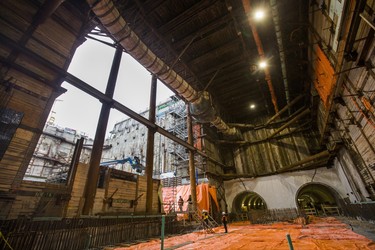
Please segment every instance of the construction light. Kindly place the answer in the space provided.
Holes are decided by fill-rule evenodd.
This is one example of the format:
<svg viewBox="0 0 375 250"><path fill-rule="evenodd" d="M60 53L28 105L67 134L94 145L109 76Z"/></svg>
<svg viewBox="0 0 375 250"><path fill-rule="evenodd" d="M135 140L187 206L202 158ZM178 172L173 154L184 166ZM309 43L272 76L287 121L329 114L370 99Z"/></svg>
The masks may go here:
<svg viewBox="0 0 375 250"><path fill-rule="evenodd" d="M255 109L256 105L255 107L255 104L251 104L250 107L250 109Z"/></svg>
<svg viewBox="0 0 375 250"><path fill-rule="evenodd" d="M267 67L267 63L265 61L261 61L259 64L259 68L262 69L266 68Z"/></svg>
<svg viewBox="0 0 375 250"><path fill-rule="evenodd" d="M260 10L256 10L254 13L254 19L258 21L262 20L265 16L265 12L263 10L259 9Z"/></svg>

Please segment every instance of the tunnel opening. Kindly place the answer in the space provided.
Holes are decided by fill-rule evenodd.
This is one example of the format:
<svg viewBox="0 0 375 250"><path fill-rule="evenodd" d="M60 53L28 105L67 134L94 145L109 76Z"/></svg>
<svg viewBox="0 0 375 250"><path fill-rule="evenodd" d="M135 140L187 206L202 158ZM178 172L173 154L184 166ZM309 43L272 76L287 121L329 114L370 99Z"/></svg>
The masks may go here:
<svg viewBox="0 0 375 250"><path fill-rule="evenodd" d="M339 197L335 190L328 186L321 184L313 183L315 184L308 184L301 187L297 194L296 198L299 209L304 210L307 214L316 215L320 215L339 214L338 201Z"/></svg>
<svg viewBox="0 0 375 250"><path fill-rule="evenodd" d="M261 196L254 192L252 192L246 191L248 192L243 192L237 195L233 201L232 210L233 213L238 213L236 214L247 212L251 210L266 210L267 206L264 200Z"/></svg>

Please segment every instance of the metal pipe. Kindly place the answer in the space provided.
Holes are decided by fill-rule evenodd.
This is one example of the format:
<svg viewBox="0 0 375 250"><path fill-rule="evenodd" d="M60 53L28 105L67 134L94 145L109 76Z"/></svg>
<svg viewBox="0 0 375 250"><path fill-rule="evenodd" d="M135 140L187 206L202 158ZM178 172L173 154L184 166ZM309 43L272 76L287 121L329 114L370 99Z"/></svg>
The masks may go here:
<svg viewBox="0 0 375 250"><path fill-rule="evenodd" d="M170 67L170 70L174 70L173 69L175 65L180 59L182 56L190 46L197 37L198 36L198 32L190 41L185 47L182 51L174 61Z"/></svg>
<svg viewBox="0 0 375 250"><path fill-rule="evenodd" d="M266 122L265 125L268 125L269 124L277 118L282 114L288 109L296 103L303 97L304 97L304 94L298 96L297 97L285 106L277 113Z"/></svg>
<svg viewBox="0 0 375 250"><path fill-rule="evenodd" d="M162 215L161 231L161 250L165 249L164 248L164 239L165 223L165 215Z"/></svg>
<svg viewBox="0 0 375 250"><path fill-rule="evenodd" d="M165 83L177 91L182 97L188 101L192 101L198 97L197 92L178 74L167 65L150 50L131 29L126 21L122 17L120 13L111 0L86 0L92 8L93 13L97 16L103 25L119 44L133 57L150 72L154 74Z"/></svg>
<svg viewBox="0 0 375 250"><path fill-rule="evenodd" d="M295 167L302 165L320 158L322 158L330 156L330 152L327 150L326 150L311 156L309 156L297 162L293 163L288 166L283 167L278 169L277 172L283 172L287 170L289 170Z"/></svg>
<svg viewBox="0 0 375 250"><path fill-rule="evenodd" d="M146 212L150 214L152 211L153 189L153 177L152 179L153 174L154 152L154 141L155 129L151 128L148 128L147 146L146 153L146 171L145 169L147 181L146 204ZM156 118L156 105L157 83L157 79L155 75L152 75L151 86L150 98L149 111L149 121L155 124Z"/></svg>
<svg viewBox="0 0 375 250"><path fill-rule="evenodd" d="M193 206L193 212L194 210L195 212L197 203L196 188L195 166L194 161L194 151L190 150L189 151L189 170L190 180L191 194ZM194 145L192 118L190 112L189 103L187 106L187 122L188 138L188 142L190 145Z"/></svg>
<svg viewBox="0 0 375 250"><path fill-rule="evenodd" d="M294 250L294 249L291 238L289 234L286 234L286 237L288 242L289 248L290 250Z"/></svg>
<svg viewBox="0 0 375 250"><path fill-rule="evenodd" d="M278 129L271 134L268 138L269 139L270 139L275 136L275 135L279 133L289 126L289 125L293 123L302 117L310 113L310 109L308 108L307 108L292 119L286 123Z"/></svg>
<svg viewBox="0 0 375 250"><path fill-rule="evenodd" d="M289 94L289 88L288 84L286 66L286 62L283 43L282 38L278 9L277 7L276 0L270 0L271 9L272 13L275 30L276 34L276 38L279 50L279 53L281 65L282 74L284 86L286 99L287 104L289 104L290 97ZM290 110L288 107L288 111L290 115Z"/></svg>
<svg viewBox="0 0 375 250"><path fill-rule="evenodd" d="M111 0L87 0L88 4L92 6L92 10L107 30L118 43L134 58L149 71L154 74L167 85L173 89L188 102L194 102L201 96L198 92L176 72L161 59L156 56L140 39L131 29ZM231 128L217 115L211 120L205 122L210 122L219 129L218 130L224 134L235 135L240 135L239 131L235 128ZM217 114L216 109L210 112Z"/></svg>
<svg viewBox="0 0 375 250"><path fill-rule="evenodd" d="M215 142L222 144L229 144L238 145L239 147L244 146L253 145L261 143L269 140L269 138L263 138L265 139L261 139L253 141L248 141L224 140L218 140ZM301 128L310 123L312 122L310 121L305 122L305 123L298 127L291 129L288 133L280 135L276 135L272 138L275 139L284 138L298 132L302 132L309 129L301 129Z"/></svg>
<svg viewBox="0 0 375 250"><path fill-rule="evenodd" d="M191 102L190 109L191 114L198 122L202 123L206 123L210 122L212 124L222 133L237 139L242 137L241 133L236 127L231 127L221 119L218 115L211 96L208 91L199 92L199 97L195 101Z"/></svg>
<svg viewBox="0 0 375 250"><path fill-rule="evenodd" d="M251 29L257 48L259 56L262 61L266 59L264 54L262 42L261 41L255 25L254 24L250 16L247 19ZM277 99L273 86L271 79L270 73L268 68L267 67L264 69L265 75L265 79L267 82L275 112L276 113L278 112L278 108ZM246 14L251 13L252 9L249 3L249 0L242 0L242 3Z"/></svg>
<svg viewBox="0 0 375 250"><path fill-rule="evenodd" d="M108 103L103 103L100 114L96 131L93 147L91 154L88 175L87 173L85 192L84 194L85 200L82 212L85 215L89 215L92 211L93 206L95 198L97 186L97 182L99 175L99 168L105 136L107 124L108 122L110 111L112 105ZM112 99L113 97L119 69L122 55L122 48L118 46L115 53L107 85L105 94L107 97Z"/></svg>
<svg viewBox="0 0 375 250"><path fill-rule="evenodd" d="M304 159L287 166L279 168L276 172L269 172L265 174L253 175L255 174L225 174L219 175L215 173L209 172L209 174L220 177L224 179L241 178L252 178L270 176L277 174L304 169L307 167L315 166L316 163L308 165L310 166L305 166L302 168L295 169L297 168L294 168L307 163L309 163L317 159L322 158L329 157L330 155L329 151L325 150L317 154L307 157ZM321 160L317 162L317 163L321 163L322 160Z"/></svg>
<svg viewBox="0 0 375 250"><path fill-rule="evenodd" d="M221 68L217 70L216 71L207 84L204 89L204 91L206 91L213 81L214 79L217 75L221 69Z"/></svg>

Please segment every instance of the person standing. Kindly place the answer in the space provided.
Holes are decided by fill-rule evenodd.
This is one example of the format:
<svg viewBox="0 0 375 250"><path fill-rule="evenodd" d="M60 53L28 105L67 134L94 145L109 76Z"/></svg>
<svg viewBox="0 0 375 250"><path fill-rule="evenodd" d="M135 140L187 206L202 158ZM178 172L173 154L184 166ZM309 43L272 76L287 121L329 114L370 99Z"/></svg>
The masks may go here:
<svg viewBox="0 0 375 250"><path fill-rule="evenodd" d="M183 207L184 201L180 195L178 202L179 210L180 211L182 212L183 211Z"/></svg>
<svg viewBox="0 0 375 250"><path fill-rule="evenodd" d="M189 221L191 222L193 218L193 212L194 214L193 208L193 204L191 195L190 194L187 201L188 203L188 207Z"/></svg>
<svg viewBox="0 0 375 250"><path fill-rule="evenodd" d="M208 229L209 228L209 224L208 219L209 221L208 211L204 210L202 210L202 215L203 225L204 229Z"/></svg>
<svg viewBox="0 0 375 250"><path fill-rule="evenodd" d="M224 212L222 212L222 222L224 226L225 232L226 233L228 233L227 226L228 219L226 213Z"/></svg>

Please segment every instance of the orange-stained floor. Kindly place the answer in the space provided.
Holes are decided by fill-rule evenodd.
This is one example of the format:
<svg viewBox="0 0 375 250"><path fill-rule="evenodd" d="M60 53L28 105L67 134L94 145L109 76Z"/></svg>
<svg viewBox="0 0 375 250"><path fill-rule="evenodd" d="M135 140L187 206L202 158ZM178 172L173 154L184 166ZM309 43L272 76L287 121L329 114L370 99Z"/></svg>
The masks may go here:
<svg viewBox="0 0 375 250"><path fill-rule="evenodd" d="M223 227L215 228L215 233L210 234L206 234L201 230L198 232L166 238L164 241L164 249L200 249L205 250L212 249L216 250L223 249L250 249L263 250L268 249L289 250L286 234L290 234L293 244L294 250L335 249L333 250L375 249L375 242L361 235L354 233L347 225L332 217L324 218L318 218L314 217L309 225L304 226L290 223L277 223L265 225L252 225L248 223L237 223L229 224L229 234L224 233ZM119 250L128 249L160 249L160 239L155 239L148 242L142 243L128 247L118 247L113 249Z"/></svg>

